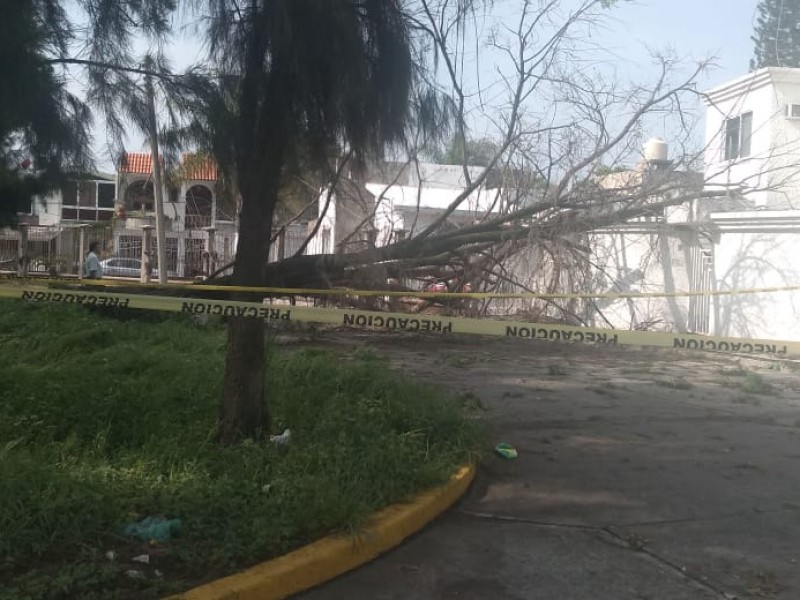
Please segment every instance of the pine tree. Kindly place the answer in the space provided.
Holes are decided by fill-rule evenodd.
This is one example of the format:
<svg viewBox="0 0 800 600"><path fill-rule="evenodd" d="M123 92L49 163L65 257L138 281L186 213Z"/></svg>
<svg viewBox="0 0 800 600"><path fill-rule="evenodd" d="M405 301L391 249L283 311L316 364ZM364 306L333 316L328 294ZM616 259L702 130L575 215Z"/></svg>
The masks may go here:
<svg viewBox="0 0 800 600"><path fill-rule="evenodd" d="M70 34L69 25L65 26L65 13L59 5L44 0L3 3L3 16L0 20L0 226L16 224L18 210L28 211L33 197L56 187L65 171L81 171L90 163L88 134L87 130L91 117L86 106L68 92L64 81L44 59L66 49Z"/></svg>
<svg viewBox="0 0 800 600"><path fill-rule="evenodd" d="M751 70L767 67L800 67L800 0L760 0L757 9L758 14L753 39L755 43L754 56L750 64Z"/></svg>

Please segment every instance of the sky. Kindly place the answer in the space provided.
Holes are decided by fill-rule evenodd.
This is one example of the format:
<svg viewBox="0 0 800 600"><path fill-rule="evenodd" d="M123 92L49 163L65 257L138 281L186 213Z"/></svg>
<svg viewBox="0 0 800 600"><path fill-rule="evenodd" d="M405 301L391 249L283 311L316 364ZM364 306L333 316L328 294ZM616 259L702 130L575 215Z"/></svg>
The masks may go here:
<svg viewBox="0 0 800 600"><path fill-rule="evenodd" d="M646 80L651 66L648 48L657 51L669 49L689 63L714 57L714 67L699 81L701 89L708 89L746 73L753 50L752 34L757 0L621 0L620 4L609 13L609 20L605 28L596 32L595 43L606 50L619 77L623 79ZM169 55L174 67L178 70L203 58L202 48L184 38L171 46ZM98 165L102 170L112 170L101 117L95 129L95 149ZM130 135L127 148L132 151L146 150L142 135ZM694 110L702 111L699 104Z"/></svg>
<svg viewBox="0 0 800 600"><path fill-rule="evenodd" d="M618 28L608 33L609 49L618 48L621 57L634 57L646 46L658 49L670 47L676 50L679 55L695 59L716 57L717 68L711 71L707 80L709 88L748 72L754 45L751 40L755 18L757 0L649 0L622 4L615 11Z"/></svg>

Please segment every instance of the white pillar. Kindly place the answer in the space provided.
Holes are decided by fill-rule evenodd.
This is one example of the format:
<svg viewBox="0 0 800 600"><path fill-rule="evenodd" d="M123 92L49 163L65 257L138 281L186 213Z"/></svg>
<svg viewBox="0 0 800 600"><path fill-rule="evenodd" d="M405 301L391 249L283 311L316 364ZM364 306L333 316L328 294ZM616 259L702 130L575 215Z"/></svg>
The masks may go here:
<svg viewBox="0 0 800 600"><path fill-rule="evenodd" d="M143 225L142 230L143 234L142 239L141 262L142 266L140 276L141 283L150 283L151 267L151 254L150 250L153 226L151 225Z"/></svg>
<svg viewBox="0 0 800 600"><path fill-rule="evenodd" d="M207 269L206 276L212 275L216 270L217 257L216 252L216 230L213 226L204 228L207 233L206 245L207 261Z"/></svg>
<svg viewBox="0 0 800 600"><path fill-rule="evenodd" d="M17 275L24 278L27 274L29 257L28 256L28 224L20 224L18 229L19 233L18 255L17 266Z"/></svg>
<svg viewBox="0 0 800 600"><path fill-rule="evenodd" d="M78 279L81 280L84 278L84 267L86 254L87 250L86 237L86 225L79 225L79 250L78 273Z"/></svg>

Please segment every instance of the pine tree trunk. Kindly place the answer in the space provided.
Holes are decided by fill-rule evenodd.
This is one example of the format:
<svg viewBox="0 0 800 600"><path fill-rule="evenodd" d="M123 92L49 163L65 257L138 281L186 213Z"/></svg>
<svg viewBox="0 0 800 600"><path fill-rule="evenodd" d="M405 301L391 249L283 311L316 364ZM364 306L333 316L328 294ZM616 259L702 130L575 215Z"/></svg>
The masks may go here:
<svg viewBox="0 0 800 600"><path fill-rule="evenodd" d="M234 317L229 322L223 394L218 434L220 443L233 443L244 438L260 438L268 435L270 422L266 399L266 386L265 324L262 319ZM242 200L242 210L240 216L239 238L232 280L235 285L264 286L265 271L268 260L272 218L277 197L277 172L273 177L273 185L261 185L263 175L252 177L241 186Z"/></svg>
<svg viewBox="0 0 800 600"><path fill-rule="evenodd" d="M233 317L229 323L222 407L219 426L219 441L228 444L244 438L261 438L268 434L270 424L265 395L265 362L264 325L263 321L251 318Z"/></svg>

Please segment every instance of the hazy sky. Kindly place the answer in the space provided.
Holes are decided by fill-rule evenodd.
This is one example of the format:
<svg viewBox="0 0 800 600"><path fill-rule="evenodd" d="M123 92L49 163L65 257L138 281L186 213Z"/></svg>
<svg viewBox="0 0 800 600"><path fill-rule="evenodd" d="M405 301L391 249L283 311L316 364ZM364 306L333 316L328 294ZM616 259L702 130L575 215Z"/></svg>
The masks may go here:
<svg viewBox="0 0 800 600"><path fill-rule="evenodd" d="M704 90L747 72L753 51L751 38L757 0L627 0L609 13L610 20L605 29L598 32L595 42L618 59L614 66L621 79L647 80L649 64L648 48L659 50L669 48L676 54L689 60L716 57L716 67L709 72L700 83ZM184 39L173 45L170 52L173 65L177 70L202 58L202 48ZM108 171L111 167L101 121L97 128L95 147L99 165ZM130 150L144 150L143 137L131 134L128 144Z"/></svg>
<svg viewBox="0 0 800 600"><path fill-rule="evenodd" d="M697 58L713 56L718 57L718 68L710 73L709 85L713 86L747 72L753 52L752 34L757 0L648 0L621 5L614 13L618 30L609 32L609 44L619 49L623 57L633 57L645 45L656 48L673 47L679 54Z"/></svg>

